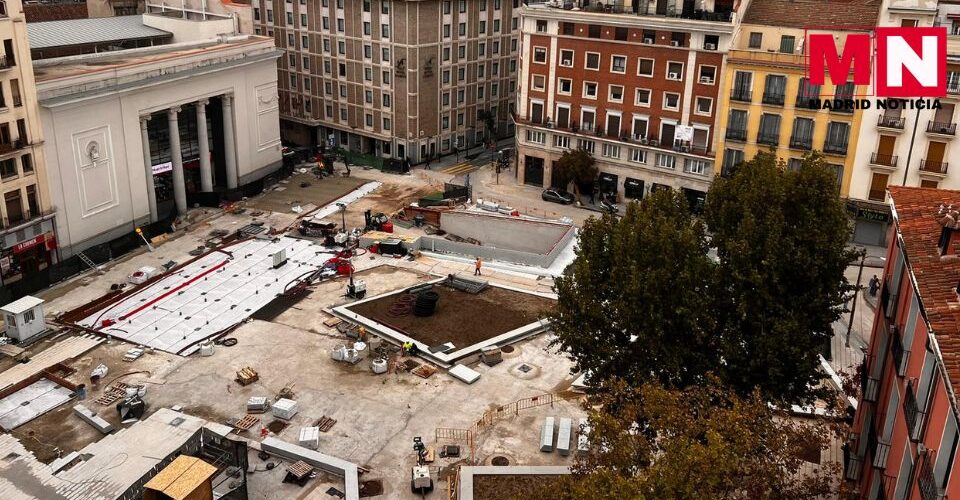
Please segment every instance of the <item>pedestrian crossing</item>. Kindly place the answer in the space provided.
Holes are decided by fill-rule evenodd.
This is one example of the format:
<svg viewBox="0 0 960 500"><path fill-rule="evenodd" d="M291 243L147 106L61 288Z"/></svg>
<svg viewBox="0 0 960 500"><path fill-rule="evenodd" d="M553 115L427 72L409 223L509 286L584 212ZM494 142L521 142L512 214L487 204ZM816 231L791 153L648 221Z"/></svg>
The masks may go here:
<svg viewBox="0 0 960 500"><path fill-rule="evenodd" d="M462 175L470 173L479 169L482 165L476 165L469 162L462 162L460 163L441 170L442 173L454 175Z"/></svg>

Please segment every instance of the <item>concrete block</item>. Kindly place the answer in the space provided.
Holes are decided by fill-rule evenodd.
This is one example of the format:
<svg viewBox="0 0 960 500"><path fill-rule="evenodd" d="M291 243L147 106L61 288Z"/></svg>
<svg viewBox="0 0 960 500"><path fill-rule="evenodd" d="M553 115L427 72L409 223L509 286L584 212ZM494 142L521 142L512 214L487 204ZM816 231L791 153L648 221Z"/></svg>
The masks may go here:
<svg viewBox="0 0 960 500"><path fill-rule="evenodd" d="M113 426L94 412L90 410L83 405L77 405L73 407L74 413L87 422L96 428L101 432L108 435L113 430Z"/></svg>
<svg viewBox="0 0 960 500"><path fill-rule="evenodd" d="M324 471L344 477L345 487L345 500L359 500L359 471L356 464L296 445L282 441L273 437L268 437L261 442L261 448L264 452L294 461L301 460Z"/></svg>
<svg viewBox="0 0 960 500"><path fill-rule="evenodd" d="M560 455L565 456L569 455L572 429L572 420L569 418L560 418L559 423L559 428L557 438L556 448Z"/></svg>
<svg viewBox="0 0 960 500"><path fill-rule="evenodd" d="M554 417L546 417L541 428L541 435L540 450L543 452L552 452L554 445Z"/></svg>

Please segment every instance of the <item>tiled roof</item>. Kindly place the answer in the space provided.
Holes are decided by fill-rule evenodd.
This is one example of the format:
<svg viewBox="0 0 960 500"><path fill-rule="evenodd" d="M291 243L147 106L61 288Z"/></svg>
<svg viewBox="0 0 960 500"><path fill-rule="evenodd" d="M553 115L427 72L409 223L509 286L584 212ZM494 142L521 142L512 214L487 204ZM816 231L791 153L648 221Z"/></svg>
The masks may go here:
<svg viewBox="0 0 960 500"><path fill-rule="evenodd" d="M141 15L110 17L86 19L76 19L31 23L27 24L28 36L30 48L34 50L55 47L114 42L156 37L170 37L172 33L145 25Z"/></svg>
<svg viewBox="0 0 960 500"><path fill-rule="evenodd" d="M891 186L889 190L895 208L897 229L902 238L909 268L916 281L923 310L932 329L943 357L943 362L952 383L960 380L960 301L955 290L960 280L960 244L948 251L947 256L941 257L938 245L943 227L937 215L938 210L944 205L960 208L960 191L925 188Z"/></svg>
<svg viewBox="0 0 960 500"><path fill-rule="evenodd" d="M872 26L877 23L881 2L880 0L753 0L747 10L742 21L745 24L751 24L797 28L814 27Z"/></svg>

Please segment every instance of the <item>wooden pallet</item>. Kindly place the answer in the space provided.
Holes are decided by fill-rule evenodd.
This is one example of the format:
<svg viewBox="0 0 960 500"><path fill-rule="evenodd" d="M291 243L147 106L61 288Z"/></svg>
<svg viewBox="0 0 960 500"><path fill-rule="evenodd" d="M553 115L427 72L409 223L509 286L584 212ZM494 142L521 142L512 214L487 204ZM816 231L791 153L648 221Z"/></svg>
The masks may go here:
<svg viewBox="0 0 960 500"><path fill-rule="evenodd" d="M247 414L232 426L239 431L247 431L255 425L260 422L260 418L255 415Z"/></svg>
<svg viewBox="0 0 960 500"><path fill-rule="evenodd" d="M425 379L431 376L436 373L437 369L429 365L423 364L411 371L413 374Z"/></svg>
<svg viewBox="0 0 960 500"><path fill-rule="evenodd" d="M121 382L115 382L106 388L101 396L94 401L97 403L106 406L112 404L126 396L126 389L128 388L128 384Z"/></svg>
<svg viewBox="0 0 960 500"><path fill-rule="evenodd" d="M312 466L301 460L290 465L286 468L288 472L298 479L303 478L312 473L315 470Z"/></svg>
<svg viewBox="0 0 960 500"><path fill-rule="evenodd" d="M249 367L245 367L240 370L236 372L236 382L243 386L248 385L259 380L259 376L256 371Z"/></svg>
<svg viewBox="0 0 960 500"><path fill-rule="evenodd" d="M337 422L337 420L331 418L324 415L315 423L315 426L318 427L321 432L328 432Z"/></svg>

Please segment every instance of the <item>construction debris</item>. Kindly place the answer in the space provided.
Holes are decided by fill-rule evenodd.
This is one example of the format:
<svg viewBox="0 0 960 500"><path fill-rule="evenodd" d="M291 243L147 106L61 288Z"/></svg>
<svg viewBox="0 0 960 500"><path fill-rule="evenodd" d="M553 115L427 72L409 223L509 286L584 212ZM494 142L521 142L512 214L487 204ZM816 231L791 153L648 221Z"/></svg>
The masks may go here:
<svg viewBox="0 0 960 500"><path fill-rule="evenodd" d="M318 449L319 445L319 439L320 429L314 425L310 427L301 427L299 435L298 444L306 448L314 450Z"/></svg>
<svg viewBox="0 0 960 500"><path fill-rule="evenodd" d="M426 379L436 373L437 369L432 366L425 364L423 364L411 371L411 373L419 377Z"/></svg>
<svg viewBox="0 0 960 500"><path fill-rule="evenodd" d="M293 399L295 394L293 390L293 384L290 384L283 387L279 392L275 398L275 401L278 401L282 399Z"/></svg>
<svg viewBox="0 0 960 500"><path fill-rule="evenodd" d="M249 367L245 367L240 370L236 372L236 382L242 386L246 386L255 382L259 380L259 376L257 372L253 369Z"/></svg>
<svg viewBox="0 0 960 500"><path fill-rule="evenodd" d="M248 413L263 413L269 410L271 405L270 404L267 397L261 397L255 396L249 398L247 402L246 407Z"/></svg>
<svg viewBox="0 0 960 500"><path fill-rule="evenodd" d="M337 420L324 415L314 424L319 430L321 432L328 432L337 422Z"/></svg>
<svg viewBox="0 0 960 500"><path fill-rule="evenodd" d="M94 412L82 405L77 405L73 407L74 413L78 415L83 420L94 426L97 430L104 434L108 434L113 431L113 426Z"/></svg>
<svg viewBox="0 0 960 500"><path fill-rule="evenodd" d="M287 467L287 474L282 482L287 483L294 483L303 486L311 477L315 468L302 461L297 461Z"/></svg>
<svg viewBox="0 0 960 500"><path fill-rule="evenodd" d="M480 293L482 291L489 285L488 281L474 279L452 274L451 273L443 283L448 286L458 290L474 294Z"/></svg>
<svg viewBox="0 0 960 500"><path fill-rule="evenodd" d="M261 421L261 419L255 415L248 414L236 422L232 426L238 431L246 431L248 430Z"/></svg>
<svg viewBox="0 0 960 500"><path fill-rule="evenodd" d="M128 362L132 362L140 358L144 354L145 350L138 346L139 347L129 349L125 354L122 361Z"/></svg>
<svg viewBox="0 0 960 500"><path fill-rule="evenodd" d="M127 395L126 390L129 386L125 383L121 382L115 382L105 389L103 394L99 398L94 401L97 403L106 406L114 403Z"/></svg>
<svg viewBox="0 0 960 500"><path fill-rule="evenodd" d="M272 406L272 413L275 417L280 418L285 420L289 420L298 413L299 407L297 402L289 399L280 399Z"/></svg>

